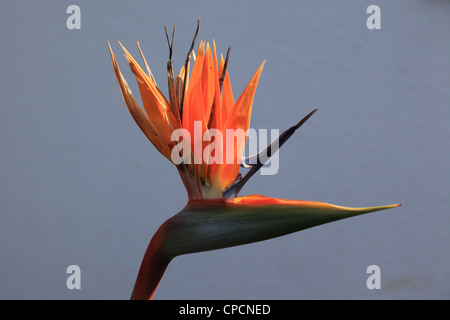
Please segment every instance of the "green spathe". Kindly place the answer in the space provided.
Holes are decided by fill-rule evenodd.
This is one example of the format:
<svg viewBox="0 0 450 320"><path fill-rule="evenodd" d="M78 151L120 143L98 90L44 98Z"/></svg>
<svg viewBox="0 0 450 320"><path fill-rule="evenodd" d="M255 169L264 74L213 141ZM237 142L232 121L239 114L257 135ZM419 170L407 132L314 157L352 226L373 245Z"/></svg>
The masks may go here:
<svg viewBox="0 0 450 320"><path fill-rule="evenodd" d="M359 208L342 207L319 202L301 201L301 205L288 205L278 204L261 206L257 205L219 205L215 204L202 206L188 205L180 212L165 222L162 227L164 231L163 241L161 249L165 255L172 257L185 254L213 250L256 242L281 236L323 224L367 213L391 208L399 205L394 205Z"/></svg>

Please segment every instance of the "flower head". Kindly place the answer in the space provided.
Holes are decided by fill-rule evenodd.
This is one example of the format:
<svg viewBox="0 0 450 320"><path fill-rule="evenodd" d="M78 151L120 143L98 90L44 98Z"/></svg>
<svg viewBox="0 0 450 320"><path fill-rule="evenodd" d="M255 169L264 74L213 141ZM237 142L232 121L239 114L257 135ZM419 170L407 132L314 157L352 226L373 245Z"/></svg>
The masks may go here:
<svg viewBox="0 0 450 320"><path fill-rule="evenodd" d="M188 54L188 58L175 78L173 71L173 65L170 57L168 65L168 78L169 100L164 96L158 87L145 59L142 55L147 70L147 74L119 41L129 65L136 78L145 112L134 97L126 81L122 75L114 55L110 47L115 72L123 97L130 112L143 132L154 145L167 159L175 164L186 187L190 200L214 198L222 198L238 177L242 154L247 137L244 133L249 129L253 100L264 63L263 61L241 94L235 102L227 69L229 50L225 60L223 56L218 60L214 41L210 44L202 39L196 54L192 50ZM225 143L224 138L230 132L240 134L232 145ZM190 75L191 55L195 56L191 74ZM170 53L172 49L172 42L169 42ZM180 142L174 141L176 137Z"/></svg>

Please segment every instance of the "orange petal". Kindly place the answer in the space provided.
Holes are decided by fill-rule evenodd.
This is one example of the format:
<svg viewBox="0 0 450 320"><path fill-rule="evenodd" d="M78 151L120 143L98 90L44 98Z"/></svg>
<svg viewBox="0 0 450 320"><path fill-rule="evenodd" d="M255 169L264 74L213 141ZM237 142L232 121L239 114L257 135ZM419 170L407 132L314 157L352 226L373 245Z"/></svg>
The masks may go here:
<svg viewBox="0 0 450 320"><path fill-rule="evenodd" d="M204 59L204 45L205 41L203 40L202 40L199 46L197 56L194 60L191 77L190 78L190 82L193 83L201 83Z"/></svg>
<svg viewBox="0 0 450 320"><path fill-rule="evenodd" d="M217 162L213 163L210 163L207 168L206 181L210 183L213 186L220 187L212 190L212 197L220 197L222 191L220 188L221 183L220 182L221 179L222 165L224 161L223 156L223 143L222 120L222 116L220 98L219 78L218 74L215 43L213 40L214 74L213 72L214 77L213 81L214 85L214 101L211 110L211 114L208 126L208 128L217 130L218 136L214 138L214 142L206 146L206 151L208 155L213 143L214 149L214 156Z"/></svg>
<svg viewBox="0 0 450 320"><path fill-rule="evenodd" d="M234 105L232 112L226 120L223 129L224 131L228 129L237 130L241 129L244 133L248 130L250 123L251 113L254 96L259 79L261 73L265 62L263 62L255 73L250 81ZM229 153L231 152L234 160L232 164L228 161L224 165L222 173L222 181L224 189L228 188L235 179L239 172L240 164L240 158L241 158L247 137L246 136L244 142L240 146L235 141L234 145L234 149L228 149L226 142L224 145L225 155L230 157Z"/></svg>
<svg viewBox="0 0 450 320"><path fill-rule="evenodd" d="M183 127L193 134L194 121L200 121L205 122L203 103L203 96L202 91L201 80L203 64L203 53L204 41L202 41L199 47L198 56L193 66L192 70L192 74L189 80L189 85L186 92L185 97L185 104L183 107Z"/></svg>
<svg viewBox="0 0 450 320"><path fill-rule="evenodd" d="M153 144L165 157L171 161L171 148L164 140L161 136L158 130L150 121L145 113L142 109L139 104L134 97L126 81L122 75L119 68L118 64L112 51L110 44L108 43L109 48L116 77L118 81L121 92L125 102L132 116L140 128L147 137Z"/></svg>
<svg viewBox="0 0 450 320"><path fill-rule="evenodd" d="M209 43L206 44L206 49L203 67L202 76L202 87L204 102L204 108L205 120L207 124L210 116L211 109L215 94L215 82L219 82L215 80L215 74L217 71L213 64L214 63Z"/></svg>
<svg viewBox="0 0 450 320"><path fill-rule="evenodd" d="M223 83L222 92L222 106L223 120L226 121L232 113L232 107L233 109L235 103L233 95L230 81L228 73L228 71L226 71ZM224 60L222 55L221 58L219 70L219 76L221 76L223 71L224 64Z"/></svg>
<svg viewBox="0 0 450 320"><path fill-rule="evenodd" d="M156 84L156 82L151 71L143 53L140 47L139 41L137 41L138 50L139 50L141 57L143 60L149 76L154 83Z"/></svg>
<svg viewBox="0 0 450 320"><path fill-rule="evenodd" d="M120 42L119 43L124 51L132 71L136 77L144 107L148 115L151 122L157 127L161 134L169 145L171 142L171 132L179 127L175 117L170 109L169 103L156 85L156 84L142 69L136 61Z"/></svg>
<svg viewBox="0 0 450 320"><path fill-rule="evenodd" d="M232 116L227 119L225 124L225 128L236 129L240 128L245 131L249 128L251 115L252 107L254 96L261 73L264 65L265 61L264 61L257 70L248 84L236 102L233 108Z"/></svg>
<svg viewBox="0 0 450 320"><path fill-rule="evenodd" d="M202 41L199 48L196 60L193 67L192 74L189 81L189 86L186 93L183 109L183 128L188 130L191 135L192 150L194 150L195 143L200 143L202 140L203 134L206 129L206 126L204 110L204 103L202 87L202 71L204 59L204 41ZM194 136L194 126L196 121L200 121L202 125L201 136Z"/></svg>

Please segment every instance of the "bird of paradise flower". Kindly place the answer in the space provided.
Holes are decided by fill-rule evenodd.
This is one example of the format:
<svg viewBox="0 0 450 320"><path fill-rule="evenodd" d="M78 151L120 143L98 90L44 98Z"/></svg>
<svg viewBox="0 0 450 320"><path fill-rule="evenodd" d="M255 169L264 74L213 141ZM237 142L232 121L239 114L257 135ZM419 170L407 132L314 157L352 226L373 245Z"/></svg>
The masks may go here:
<svg viewBox="0 0 450 320"><path fill-rule="evenodd" d="M169 47L169 59L167 64L169 101L162 93L158 87L138 43L138 48L146 68L147 74L119 41L129 65L136 78L145 112L139 105L122 74L109 43L108 43L114 69L124 101L137 124L151 142L177 169L188 193L188 203L181 211L163 223L152 238L144 255L132 294L131 299L152 299L168 264L177 256L185 254L225 248L269 239L326 223L370 212L396 207L401 204L372 207L352 208L311 201L291 200L254 195L238 197L238 193L244 185L265 163L260 153L252 157L242 157L243 146L238 144L228 149L226 144L219 144L215 149L215 156L222 159L231 154L234 161L217 161L213 162L195 161L187 150L180 151L173 138L173 133L181 128L181 136L189 142L188 146L206 151L211 146L201 138L213 129L223 133L230 129L246 131L249 127L254 95L264 63L259 67L237 100L234 99L227 68L230 50L218 62L215 43L210 44L202 39L196 55L193 50L199 29L199 20L197 29L185 62L175 78L173 70L172 52L174 32L170 40L166 28L166 35ZM295 125L283 132L264 152L269 157L281 147L315 112L317 108ZM200 128L200 135L189 141L187 136ZM174 150L176 155L182 155L182 161L173 161ZM249 170L243 177L239 171L241 166ZM192 57L195 62L190 72Z"/></svg>

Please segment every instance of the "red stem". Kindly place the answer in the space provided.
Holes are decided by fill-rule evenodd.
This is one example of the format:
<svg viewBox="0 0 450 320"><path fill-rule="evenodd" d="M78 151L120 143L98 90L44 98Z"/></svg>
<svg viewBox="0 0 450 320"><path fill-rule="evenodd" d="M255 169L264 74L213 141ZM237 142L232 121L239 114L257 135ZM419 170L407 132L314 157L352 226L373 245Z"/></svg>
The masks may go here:
<svg viewBox="0 0 450 320"><path fill-rule="evenodd" d="M133 300L152 300L154 295L169 262L173 259L163 254L161 248L164 232L163 224L158 230L151 240L143 258L133 291L131 298Z"/></svg>

